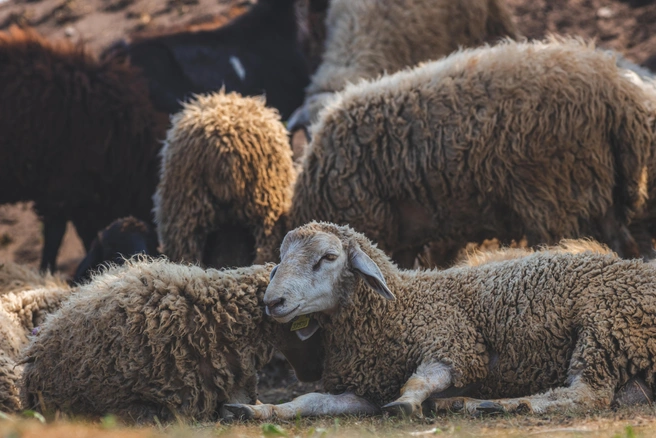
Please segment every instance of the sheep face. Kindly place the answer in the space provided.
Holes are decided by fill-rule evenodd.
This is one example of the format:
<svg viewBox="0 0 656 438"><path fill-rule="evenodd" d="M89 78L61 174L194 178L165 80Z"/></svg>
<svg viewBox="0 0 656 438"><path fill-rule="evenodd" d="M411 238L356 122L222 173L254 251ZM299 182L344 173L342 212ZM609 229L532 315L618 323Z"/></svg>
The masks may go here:
<svg viewBox="0 0 656 438"><path fill-rule="evenodd" d="M374 261L361 250L357 243L344 242L336 235L330 232L318 231L310 232L305 226L288 233L281 246L281 263L271 272L271 281L268 286L264 297L267 313L280 322L288 322L298 316L316 312L331 313L337 309L341 298L355 289L360 278L372 289L388 299L394 299L394 295L390 292L379 268Z"/></svg>

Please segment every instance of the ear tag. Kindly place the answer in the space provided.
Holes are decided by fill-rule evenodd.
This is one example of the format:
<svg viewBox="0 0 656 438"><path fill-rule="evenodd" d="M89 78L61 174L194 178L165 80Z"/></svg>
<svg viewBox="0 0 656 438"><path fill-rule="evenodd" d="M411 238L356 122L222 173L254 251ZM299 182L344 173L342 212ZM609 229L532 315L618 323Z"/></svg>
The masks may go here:
<svg viewBox="0 0 656 438"><path fill-rule="evenodd" d="M304 328L308 327L309 324L311 319L310 316L306 315L301 315L292 323L290 331L297 331Z"/></svg>

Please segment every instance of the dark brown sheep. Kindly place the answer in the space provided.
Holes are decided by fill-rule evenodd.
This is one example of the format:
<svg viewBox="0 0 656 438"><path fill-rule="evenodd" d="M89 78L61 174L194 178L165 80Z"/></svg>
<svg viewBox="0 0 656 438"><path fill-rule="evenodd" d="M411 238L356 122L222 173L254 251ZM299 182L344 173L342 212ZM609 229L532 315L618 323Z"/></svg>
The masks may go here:
<svg viewBox="0 0 656 438"><path fill-rule="evenodd" d="M54 267L57 253L68 220L72 220L87 249L99 230L116 218L132 214L142 220L150 221L151 199L157 180L158 118L149 100L147 87L136 70L124 60L114 59L99 61L81 46L66 42L50 43L33 31L13 27L0 35L0 199L3 204L33 199L38 213L43 217L45 244L40 268Z"/></svg>
<svg viewBox="0 0 656 438"><path fill-rule="evenodd" d="M234 91L244 95L266 95L267 105L278 109L284 119L303 102L304 88L309 82L308 67L299 44L295 0L260 0L252 9L225 25L212 29L202 28L155 34L134 35L130 42L118 42L107 50L104 57L128 57L133 65L141 68L149 83L151 98L157 109L169 113L175 113L182 109L181 103L193 94L216 91L223 87L229 92Z"/></svg>

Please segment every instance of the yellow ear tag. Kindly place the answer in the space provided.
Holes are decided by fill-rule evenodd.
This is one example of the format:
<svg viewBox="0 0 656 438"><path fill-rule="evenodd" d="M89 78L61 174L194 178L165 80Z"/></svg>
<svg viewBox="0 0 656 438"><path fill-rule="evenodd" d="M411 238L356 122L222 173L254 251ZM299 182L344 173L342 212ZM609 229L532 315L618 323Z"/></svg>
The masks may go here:
<svg viewBox="0 0 656 438"><path fill-rule="evenodd" d="M295 331L308 327L310 321L310 317L307 315L301 315L292 323L290 331Z"/></svg>

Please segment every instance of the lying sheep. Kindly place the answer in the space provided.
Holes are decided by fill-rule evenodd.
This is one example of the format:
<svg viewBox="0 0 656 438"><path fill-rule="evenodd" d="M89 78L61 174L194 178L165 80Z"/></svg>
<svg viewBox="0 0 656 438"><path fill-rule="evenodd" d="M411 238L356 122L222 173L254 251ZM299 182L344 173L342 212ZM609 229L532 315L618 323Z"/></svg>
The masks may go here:
<svg viewBox="0 0 656 438"><path fill-rule="evenodd" d="M264 298L268 313L284 324L304 314L312 319L311 325L324 331L320 337L326 352L322 382L329 394L308 394L283 405L227 405L229 409L243 416L258 418L373 413L381 408L390 413L419 414L426 399L428 407L450 407L464 403L467 412L528 410L537 413L607 408L623 385L633 379L643 380L653 388L656 369L656 269L650 264L591 251L574 254L564 251L543 250L519 258L439 271L400 271L381 250L363 235L346 226L314 222L289 232L281 247L282 262L275 268ZM494 401L456 398L443 399L455 395L502 398Z"/></svg>
<svg viewBox="0 0 656 438"><path fill-rule="evenodd" d="M94 417L112 413L127 422L170 421L176 418L209 421L223 415L222 404L228 401L254 403L256 399L256 372L268 362L276 345L296 369L299 380L317 380L321 375L322 350L313 346L305 347L290 327L273 322L264 314L262 300L273 264L230 270L204 270L196 266L175 265L164 260L140 261L132 261L121 267L114 267L79 288L76 294L43 323L38 334L24 352L24 368L21 397L25 407L41 411L57 409L65 413Z"/></svg>
<svg viewBox="0 0 656 438"><path fill-rule="evenodd" d="M0 412L16 412L20 410L21 406L19 397L18 384L22 370L22 366L16 363L20 352L28 344L28 336L43 320L46 315L57 310L62 303L70 297L71 289L64 285L57 283L50 283L43 287L32 290L20 288L19 290L4 293L0 295ZM32 277L39 278L35 272ZM45 280L45 276L40 278Z"/></svg>
<svg viewBox="0 0 656 438"><path fill-rule="evenodd" d="M34 289L42 287L67 287L66 281L58 274L53 275L49 273L40 273L24 265L17 264L12 262L2 262L0 265L0 297L10 292L17 292L30 289Z"/></svg>
<svg viewBox="0 0 656 438"><path fill-rule="evenodd" d="M259 0L250 10L227 24L213 29L187 29L159 34L134 34L130 42L117 43L108 49L104 57L120 56L129 58L131 63L141 69L148 80L151 98L160 112L175 113L182 109L182 102L196 93L214 92L224 86L227 90L246 95L266 95L267 104L279 111L285 119L302 103L305 87L309 82L309 71L298 40L298 25L296 21L296 0Z"/></svg>
<svg viewBox="0 0 656 438"><path fill-rule="evenodd" d="M154 198L157 230L164 254L176 261L199 262L212 267L246 266L255 263L277 260L278 248L268 241L280 242L286 231L283 216L289 209L295 175L286 131L276 111L265 107L263 100L257 97L242 97L236 93L219 92L197 97L184 105L184 110L171 118L172 125L162 150L161 178Z"/></svg>
<svg viewBox="0 0 656 438"><path fill-rule="evenodd" d="M77 267L73 282L79 284L89 279L92 272L109 263L121 265L125 259L138 254L153 256L159 255L157 234L144 222L130 216L125 218L117 219L100 232L91 244L86 256Z"/></svg>
<svg viewBox="0 0 656 438"><path fill-rule="evenodd" d="M291 226L299 226L313 219L349 224L375 241L401 265L410 268L424 244L435 240L451 258L467 243L494 237L506 242L526 235L529 245L552 244L564 237L590 236L605 243L624 258L641 255L625 224L643 207L646 197L645 167L655 140L652 130L652 114L645 102L644 91L625 76L624 70L617 68L613 57L577 39L549 39L544 41L515 43L510 40L496 46L461 51L446 58L375 80L347 87L323 113L297 179L290 214ZM434 264L446 266L452 261L446 257Z"/></svg>
<svg viewBox="0 0 656 438"><path fill-rule="evenodd" d="M317 116L332 94L341 90L349 83L356 83L363 79L373 79L384 73L390 74L424 61L435 60L457 50L461 47L473 47L505 37L517 38L517 31L510 12L503 0L467 0L454 2L450 0L414 0L410 1L388 0L331 0L326 19L326 41L322 61L306 90L305 106L290 119L290 130L317 120Z"/></svg>
<svg viewBox="0 0 656 438"><path fill-rule="evenodd" d="M44 246L40 268L54 268L59 245L64 234L67 220L71 219L87 250L97 232L116 218L132 214L143 220L150 220L151 198L157 181L157 134L165 122L154 110L149 100L147 85L136 69L119 59L99 61L82 47L65 41L56 43L46 41L34 31L12 28L0 34L0 132L0 204L29 200L35 201L35 208L44 220Z"/></svg>
<svg viewBox="0 0 656 438"><path fill-rule="evenodd" d="M514 259L521 258L534 253L534 250L530 248L505 248L484 251L477 249L468 253L460 260L455 263L453 267L464 267L468 266L472 267L479 266L489 263ZM577 254L587 252L592 252L600 254L615 254L606 246L594 241L582 239L562 239L557 246L543 246L540 250L544 251L547 250L553 253L564 253Z"/></svg>
<svg viewBox="0 0 656 438"><path fill-rule="evenodd" d="M0 412L15 412L19 410L21 406L19 396L18 385L18 381L20 377L21 367L16 365L16 360L22 347L27 344L27 336L12 320L4 310L0 307Z"/></svg>

